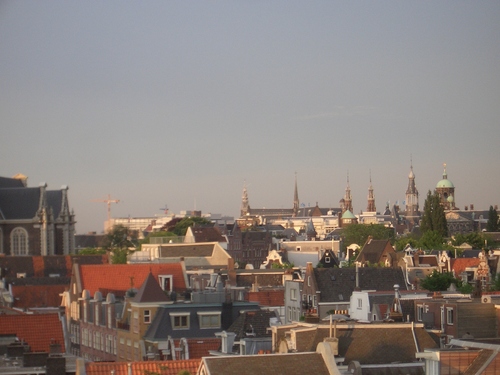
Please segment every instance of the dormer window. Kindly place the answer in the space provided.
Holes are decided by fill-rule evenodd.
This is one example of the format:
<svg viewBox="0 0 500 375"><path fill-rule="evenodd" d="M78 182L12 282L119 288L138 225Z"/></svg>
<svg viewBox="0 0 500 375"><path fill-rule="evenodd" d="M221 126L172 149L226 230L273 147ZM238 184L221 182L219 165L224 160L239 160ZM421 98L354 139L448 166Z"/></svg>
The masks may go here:
<svg viewBox="0 0 500 375"><path fill-rule="evenodd" d="M167 292L172 292L173 290L173 276L171 275L159 275L158 278L160 285L162 289L163 290Z"/></svg>
<svg viewBox="0 0 500 375"><path fill-rule="evenodd" d="M175 330L182 330L189 329L190 325L190 313L188 312L178 312L174 313L170 313L171 321L172 328Z"/></svg>

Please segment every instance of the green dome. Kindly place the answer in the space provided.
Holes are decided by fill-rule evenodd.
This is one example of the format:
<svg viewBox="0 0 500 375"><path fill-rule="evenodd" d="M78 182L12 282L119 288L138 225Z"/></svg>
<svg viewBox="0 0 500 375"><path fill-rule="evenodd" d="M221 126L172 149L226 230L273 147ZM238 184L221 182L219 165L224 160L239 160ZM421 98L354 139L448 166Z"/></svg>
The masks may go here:
<svg viewBox="0 0 500 375"><path fill-rule="evenodd" d="M342 218L343 219L356 219L355 215L349 210L347 210L343 213Z"/></svg>
<svg viewBox="0 0 500 375"><path fill-rule="evenodd" d="M446 179L442 179L437 183L436 188L454 188L454 186L452 182L450 180Z"/></svg>

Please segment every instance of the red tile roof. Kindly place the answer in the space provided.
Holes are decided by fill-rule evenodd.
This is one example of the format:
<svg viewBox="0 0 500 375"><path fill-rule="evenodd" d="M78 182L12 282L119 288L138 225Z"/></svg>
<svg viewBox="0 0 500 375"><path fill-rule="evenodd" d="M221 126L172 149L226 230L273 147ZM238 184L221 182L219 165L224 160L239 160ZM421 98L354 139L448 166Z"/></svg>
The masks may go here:
<svg viewBox="0 0 500 375"><path fill-rule="evenodd" d="M64 284L57 284L55 285L12 285L12 293L14 297L14 307L20 308L41 307L56 307L61 305L61 298L60 294L64 292L67 289L68 285Z"/></svg>
<svg viewBox="0 0 500 375"><path fill-rule="evenodd" d="M87 289L92 297L96 291L108 292L119 291L124 292L132 287L139 289L150 271L157 281L159 275L173 275L173 290L182 291L186 289L185 279L181 263L166 263L164 264L116 264L94 265L79 265L82 284L82 289Z"/></svg>
<svg viewBox="0 0 500 375"><path fill-rule="evenodd" d="M476 267L480 264L480 259L478 258L454 258L456 259L451 259L451 268L455 275L455 277L459 277L462 272L465 271L466 268L471 267Z"/></svg>
<svg viewBox="0 0 500 375"><path fill-rule="evenodd" d="M248 292L248 301L253 302L258 302L262 306L284 306L284 290L274 290L270 291Z"/></svg>
<svg viewBox="0 0 500 375"><path fill-rule="evenodd" d="M36 352L50 352L50 343L60 343L62 351L64 351L64 339L62 325L57 314L25 314L23 315L0 315L0 335L7 334L15 334L21 340L25 342L31 347L31 351Z"/></svg>
<svg viewBox="0 0 500 375"><path fill-rule="evenodd" d="M201 361L198 359L192 359L188 360L162 361L150 361L132 362L130 365L133 374L141 374L149 372L164 375L177 375L182 371L188 370L190 374L196 374ZM123 362L95 362L95 363L86 363L86 375L109 375L113 369L116 375L128 375L128 369L129 363Z"/></svg>

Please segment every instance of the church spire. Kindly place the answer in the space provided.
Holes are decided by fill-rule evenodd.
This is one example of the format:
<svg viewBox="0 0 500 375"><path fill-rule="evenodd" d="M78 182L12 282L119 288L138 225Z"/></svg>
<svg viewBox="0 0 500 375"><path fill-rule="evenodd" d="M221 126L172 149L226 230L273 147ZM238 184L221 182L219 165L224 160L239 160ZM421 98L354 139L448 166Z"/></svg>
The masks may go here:
<svg viewBox="0 0 500 375"><path fill-rule="evenodd" d="M351 211L352 214L353 210L352 205L352 200L350 187L349 180L349 173L347 173L347 185L345 190L344 203L343 212L345 212L347 210Z"/></svg>
<svg viewBox="0 0 500 375"><path fill-rule="evenodd" d="M297 174L295 171L295 180L294 195L293 208L293 212L292 216L295 217L298 215L299 209L299 199L298 195L297 178Z"/></svg>
<svg viewBox="0 0 500 375"><path fill-rule="evenodd" d="M240 215L240 217L244 217L245 216L249 213L249 208L250 210L248 195L247 190L246 181L245 181L243 189L242 200Z"/></svg>
<svg viewBox="0 0 500 375"><path fill-rule="evenodd" d="M370 172L370 185L368 191L368 199L367 212L376 212L375 200L373 187L372 184L371 173L371 169Z"/></svg>
<svg viewBox="0 0 500 375"><path fill-rule="evenodd" d="M413 171L412 159L411 158L410 172L408 178L409 179L408 183L408 187L406 193L406 215L410 217L418 215L419 208L418 199L418 191L416 187L415 180L415 175Z"/></svg>

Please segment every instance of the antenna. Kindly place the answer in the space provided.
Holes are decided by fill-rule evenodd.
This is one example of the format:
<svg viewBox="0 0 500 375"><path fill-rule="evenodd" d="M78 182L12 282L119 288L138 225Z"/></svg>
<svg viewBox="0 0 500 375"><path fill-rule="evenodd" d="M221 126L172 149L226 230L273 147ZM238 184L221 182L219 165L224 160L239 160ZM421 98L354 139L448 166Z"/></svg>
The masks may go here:
<svg viewBox="0 0 500 375"><path fill-rule="evenodd" d="M94 202L103 202L107 204L107 214L108 222L111 218L111 203L118 203L121 201L117 199L111 199L111 195L109 193L107 199L95 199L91 201Z"/></svg>

